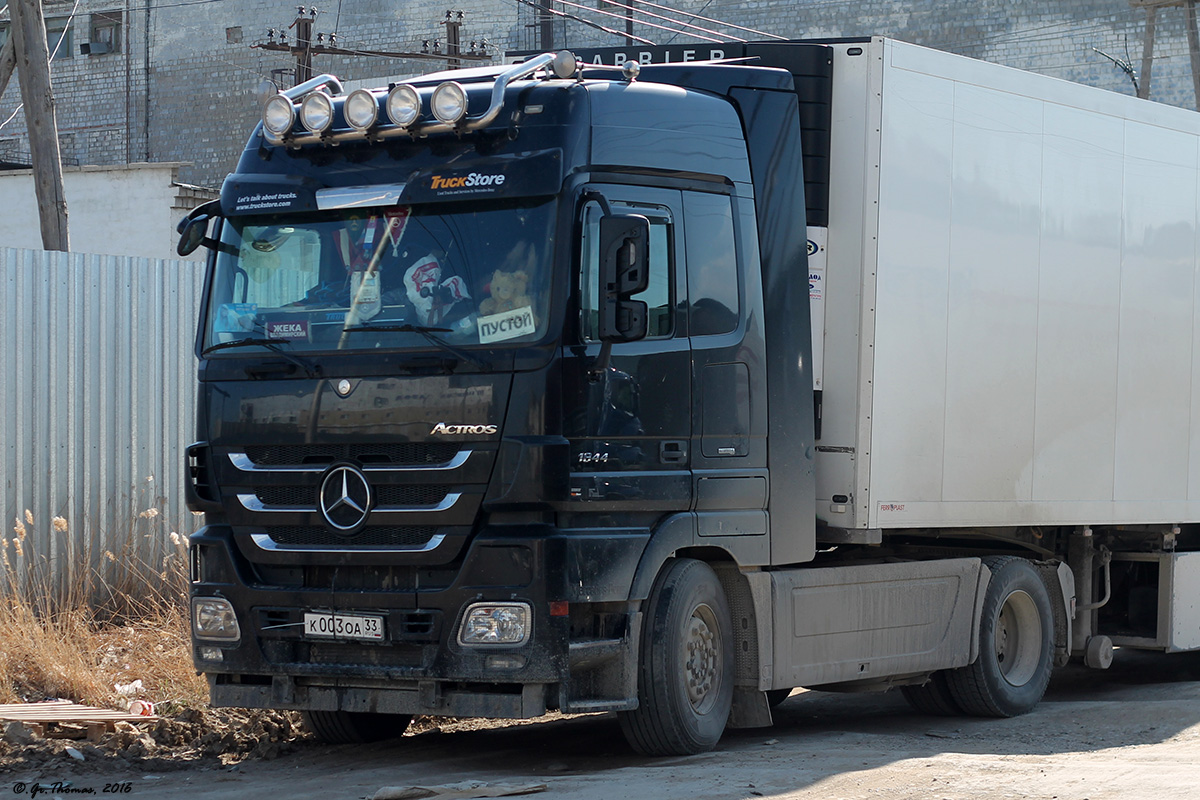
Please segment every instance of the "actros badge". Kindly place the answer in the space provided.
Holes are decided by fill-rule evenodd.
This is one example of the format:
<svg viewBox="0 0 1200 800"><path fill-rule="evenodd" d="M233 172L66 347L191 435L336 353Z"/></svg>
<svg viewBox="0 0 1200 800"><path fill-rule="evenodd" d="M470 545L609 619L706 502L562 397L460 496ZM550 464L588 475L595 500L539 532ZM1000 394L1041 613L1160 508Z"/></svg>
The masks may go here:
<svg viewBox="0 0 1200 800"><path fill-rule="evenodd" d="M341 531L352 531L364 523L369 512L371 501L371 489L365 475L355 467L345 465L335 467L328 472L320 488L319 504L322 515L329 525Z"/></svg>

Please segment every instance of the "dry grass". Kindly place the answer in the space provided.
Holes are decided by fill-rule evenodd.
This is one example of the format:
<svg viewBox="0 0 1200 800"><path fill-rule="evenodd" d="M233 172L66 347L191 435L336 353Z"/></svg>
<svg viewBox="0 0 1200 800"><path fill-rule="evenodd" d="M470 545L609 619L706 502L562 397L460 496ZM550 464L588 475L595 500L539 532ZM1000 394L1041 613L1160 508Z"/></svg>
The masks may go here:
<svg viewBox="0 0 1200 800"><path fill-rule="evenodd" d="M15 520L12 537L0 538L0 703L36 701L51 697L123 710L132 699L150 699L167 712L206 703L206 685L192 667L186 606L186 541L172 531L169 536L155 531L163 523L156 509L147 509L130 521L123 545L115 552L92 553L88 548L71 546L68 522L59 516L52 520L53 533L69 557L55 562L32 550L34 518L30 512ZM142 537L163 535L161 562L150 564L136 556ZM141 687L117 691L141 680Z"/></svg>

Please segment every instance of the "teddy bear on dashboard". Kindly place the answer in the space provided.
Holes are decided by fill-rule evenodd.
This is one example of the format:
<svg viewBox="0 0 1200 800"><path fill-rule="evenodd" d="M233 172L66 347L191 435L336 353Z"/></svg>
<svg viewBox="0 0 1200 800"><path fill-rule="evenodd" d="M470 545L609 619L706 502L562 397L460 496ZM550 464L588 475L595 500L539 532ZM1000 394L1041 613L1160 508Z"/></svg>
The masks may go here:
<svg viewBox="0 0 1200 800"><path fill-rule="evenodd" d="M480 315L492 315L532 306L532 301L526 293L529 275L523 270L508 272L497 270L493 274L489 287L491 296L480 301L479 309Z"/></svg>

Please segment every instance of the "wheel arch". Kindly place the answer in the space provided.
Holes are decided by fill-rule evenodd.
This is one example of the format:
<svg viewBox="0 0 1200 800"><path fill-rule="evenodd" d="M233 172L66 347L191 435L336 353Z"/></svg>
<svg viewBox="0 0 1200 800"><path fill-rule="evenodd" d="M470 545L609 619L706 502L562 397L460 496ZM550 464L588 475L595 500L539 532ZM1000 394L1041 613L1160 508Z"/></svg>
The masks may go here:
<svg viewBox="0 0 1200 800"><path fill-rule="evenodd" d="M770 584L767 574L755 569L744 570L732 552L720 546L693 544L692 537L659 530L643 555L631 587L630 600L643 601L648 597L656 579L673 559L689 558L704 562L716 573L730 607L733 626L734 670L734 700L728 725L732 728L768 726L772 724L771 713L763 689L770 688L773 639Z"/></svg>

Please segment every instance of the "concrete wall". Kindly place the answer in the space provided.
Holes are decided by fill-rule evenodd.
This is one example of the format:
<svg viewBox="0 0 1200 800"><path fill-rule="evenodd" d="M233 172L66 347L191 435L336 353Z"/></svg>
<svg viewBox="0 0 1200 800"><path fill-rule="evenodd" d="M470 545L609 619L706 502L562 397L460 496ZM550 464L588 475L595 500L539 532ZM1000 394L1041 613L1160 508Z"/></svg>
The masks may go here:
<svg viewBox="0 0 1200 800"><path fill-rule="evenodd" d="M182 181L215 187L233 167L260 110L262 91L276 70L292 67L290 55L250 48L252 43L265 41L267 28L286 29L294 20L296 4L279 0L227 0L221 3L177 5L167 0L78 0L71 55L53 62L64 155L90 165L137 161L188 161L194 165L180 170ZM879 34L1131 94L1129 78L1090 48L1094 46L1122 58L1127 51L1139 70L1145 13L1131 8L1126 0L979 0L973 3L930 0L670 0L674 7L789 37L834 37ZM486 38L500 51L535 46L533 10L512 0L478 0L456 6L431 0L322 2L314 31L338 31L340 47L418 51L423 39L444 39L443 18L448 7L465 9L463 40ZM1152 99L1188 108L1195 105L1181 8L1160 10ZM313 67L350 80L429 72L430 64L407 60L316 56ZM123 12L121 52L80 56L78 44L88 41L90 14L101 11ZM576 47L623 44L622 38L577 23L558 21L556 44ZM28 151L21 114L0 130L0 156ZM634 33L660 44L701 40L638 25ZM0 124L20 104L15 82L0 99ZM49 18L69 15L75 0L45 0ZM623 31L625 22L577 9L566 10ZM755 36L725 27L721 35ZM603 0L584 0L589 7L603 7Z"/></svg>
<svg viewBox="0 0 1200 800"><path fill-rule="evenodd" d="M176 258L177 223L189 210L215 194L177 183L178 162L97 167L65 168L64 187L68 208L68 227L71 252L163 259ZM0 247L42 249L42 242L32 172L28 170L0 171ZM202 260L205 251L199 250L192 260Z"/></svg>

